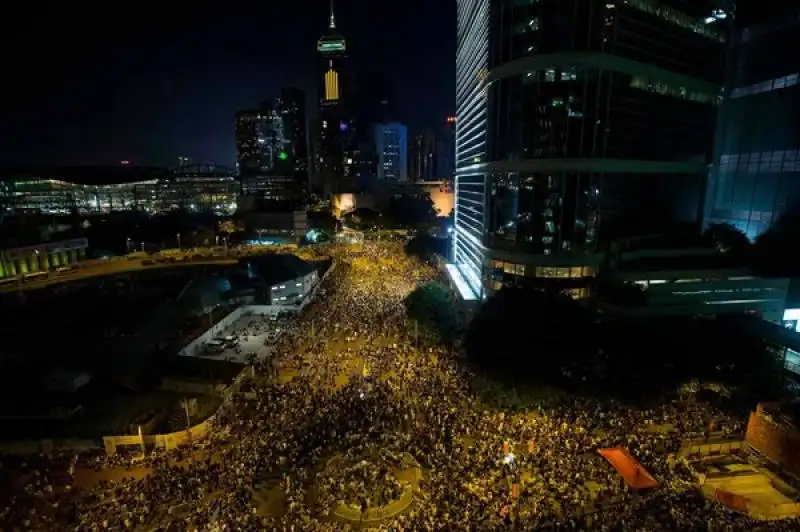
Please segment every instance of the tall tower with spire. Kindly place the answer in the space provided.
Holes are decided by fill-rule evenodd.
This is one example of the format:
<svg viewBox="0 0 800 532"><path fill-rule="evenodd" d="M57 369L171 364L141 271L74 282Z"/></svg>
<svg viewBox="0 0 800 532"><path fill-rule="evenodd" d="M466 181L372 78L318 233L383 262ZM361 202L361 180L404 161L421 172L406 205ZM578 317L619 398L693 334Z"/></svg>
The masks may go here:
<svg viewBox="0 0 800 532"><path fill-rule="evenodd" d="M347 42L337 29L333 0L330 0L329 26L316 43L319 63L318 78L320 107L318 120L315 128L314 143L314 187L326 198L336 193L345 191L341 187L343 168L343 135L349 128L345 110L350 95L348 93Z"/></svg>

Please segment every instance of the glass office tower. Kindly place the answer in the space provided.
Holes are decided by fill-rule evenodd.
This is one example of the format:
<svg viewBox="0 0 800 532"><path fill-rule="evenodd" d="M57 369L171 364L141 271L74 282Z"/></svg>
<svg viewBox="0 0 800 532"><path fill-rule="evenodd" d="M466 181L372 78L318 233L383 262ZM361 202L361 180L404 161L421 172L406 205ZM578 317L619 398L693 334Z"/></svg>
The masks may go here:
<svg viewBox="0 0 800 532"><path fill-rule="evenodd" d="M800 62L792 51L800 49L800 12L794 12L764 24L745 29L735 36L732 48L732 66L717 139L718 147L716 164L710 176L706 199L705 224L726 223L736 226L753 239L764 232L786 212L800 207L800 107Z"/></svg>
<svg viewBox="0 0 800 532"><path fill-rule="evenodd" d="M680 221L699 222L702 191L712 158L714 130L724 77L727 11L719 11L718 1L650 0L459 0L458 9L456 181L456 224L453 261L475 298L526 277L565 277L580 280L592 276L611 240L662 231Z"/></svg>

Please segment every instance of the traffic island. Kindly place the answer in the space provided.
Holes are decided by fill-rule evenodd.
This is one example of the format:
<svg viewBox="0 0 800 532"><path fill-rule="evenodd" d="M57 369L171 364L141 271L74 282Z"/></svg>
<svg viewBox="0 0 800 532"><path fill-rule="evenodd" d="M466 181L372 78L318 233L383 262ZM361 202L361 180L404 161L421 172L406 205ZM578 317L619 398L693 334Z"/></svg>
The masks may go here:
<svg viewBox="0 0 800 532"><path fill-rule="evenodd" d="M337 455L330 459L318 477L316 501L320 513L337 522L364 527L374 527L403 512L412 504L422 476L422 470L418 462L408 453L401 453L395 456L385 452L371 452L351 457Z"/></svg>

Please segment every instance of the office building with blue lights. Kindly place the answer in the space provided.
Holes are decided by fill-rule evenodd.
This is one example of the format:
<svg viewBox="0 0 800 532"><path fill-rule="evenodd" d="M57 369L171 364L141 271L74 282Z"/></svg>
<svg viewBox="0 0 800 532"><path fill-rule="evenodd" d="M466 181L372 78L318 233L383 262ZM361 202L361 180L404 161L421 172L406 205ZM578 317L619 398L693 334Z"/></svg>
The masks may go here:
<svg viewBox="0 0 800 532"><path fill-rule="evenodd" d="M792 50L800 50L800 11L745 29L735 35L732 43L730 69L717 137L716 163L710 175L706 194L705 225L725 223L735 226L753 239L765 231L785 213L800 206L800 128L800 63Z"/></svg>
<svg viewBox="0 0 800 532"><path fill-rule="evenodd" d="M616 239L659 231L682 221L700 224L702 193L712 159L714 134L724 78L729 16L716 1L576 0L458 0L455 233L450 274L465 299L480 299L505 285L522 282L531 277L557 277L572 281L572 295L583 296L610 243Z"/></svg>
<svg viewBox="0 0 800 532"><path fill-rule="evenodd" d="M392 123L382 123L374 125L374 139L377 164L377 176L378 180L399 181L406 181L408 177L408 135L406 125L394 122Z"/></svg>

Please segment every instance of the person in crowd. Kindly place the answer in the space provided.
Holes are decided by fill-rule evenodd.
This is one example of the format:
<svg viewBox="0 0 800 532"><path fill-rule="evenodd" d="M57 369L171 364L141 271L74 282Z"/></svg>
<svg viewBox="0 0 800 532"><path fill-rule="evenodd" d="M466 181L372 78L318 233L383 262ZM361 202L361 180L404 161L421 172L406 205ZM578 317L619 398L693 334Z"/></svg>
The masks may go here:
<svg viewBox="0 0 800 532"><path fill-rule="evenodd" d="M0 514L0 530L55 530L331 531L360 529L331 516L334 508L345 503L364 514L398 500L407 488L415 491L412 505L375 526L387 531L558 530L628 531L765 530L800 530L799 520L760 522L701 497L688 470L672 459L684 439L701 437L711 415L723 431L739 432L743 422L698 403L668 400L649 408L635 408L612 401L577 397L555 399L532 408L499 409L483 403L472 388L470 375L452 349L419 339L404 314L403 299L420 284L438 278L437 270L405 255L400 242L364 243L358 254L335 249L336 268L326 278L320 297L297 317L266 355L254 359L255 376L246 393L234 393L214 417L215 430L210 439L166 453L160 451L134 463L129 455L76 457L74 468L151 467L145 478L106 482L84 491L55 476L56 457L43 457L19 467L27 482ZM645 492L631 492L607 463L597 457L598 448L624 446L661 485ZM417 485L396 478L406 453L421 466L422 478ZM259 335L266 326L254 319L234 336ZM280 499L279 510L261 511L259 501L266 496ZM649 430L654 423L674 428L667 432Z"/></svg>

